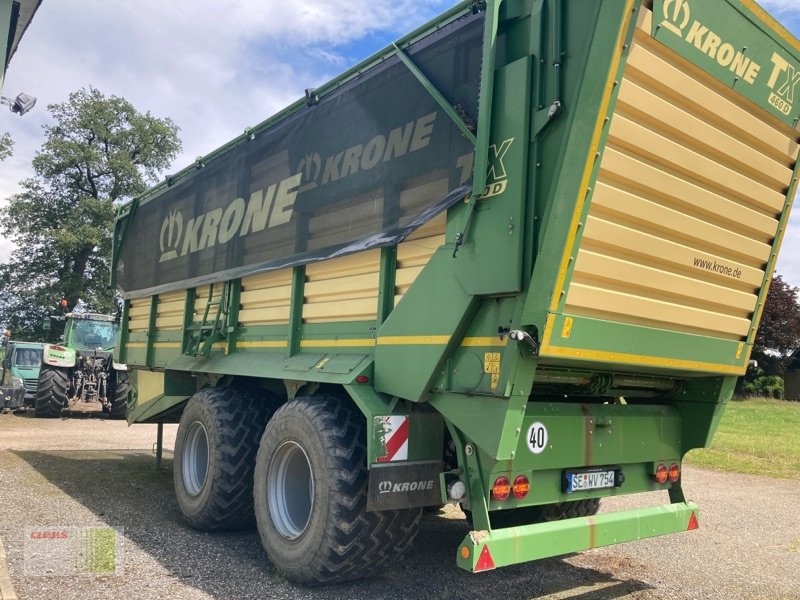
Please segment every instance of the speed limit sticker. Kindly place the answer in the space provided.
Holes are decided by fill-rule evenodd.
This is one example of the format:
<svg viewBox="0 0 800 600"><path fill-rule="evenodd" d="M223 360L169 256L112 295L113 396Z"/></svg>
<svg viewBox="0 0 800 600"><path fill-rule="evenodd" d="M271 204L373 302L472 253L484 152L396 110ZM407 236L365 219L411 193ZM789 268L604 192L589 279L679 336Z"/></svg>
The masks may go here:
<svg viewBox="0 0 800 600"><path fill-rule="evenodd" d="M533 453L536 454L543 452L547 445L548 441L548 435L547 428L541 422L534 422L528 430L526 439L529 450Z"/></svg>

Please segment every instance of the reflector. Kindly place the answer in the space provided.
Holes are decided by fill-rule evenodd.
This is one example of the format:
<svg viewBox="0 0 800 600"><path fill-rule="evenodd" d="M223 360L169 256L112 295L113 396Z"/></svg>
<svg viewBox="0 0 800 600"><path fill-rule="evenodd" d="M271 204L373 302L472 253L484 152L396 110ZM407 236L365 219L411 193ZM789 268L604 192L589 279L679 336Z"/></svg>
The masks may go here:
<svg viewBox="0 0 800 600"><path fill-rule="evenodd" d="M482 571L487 570L494 569L495 565L492 558L487 545L483 547L478 560L474 568L474 572Z"/></svg>
<svg viewBox="0 0 800 600"><path fill-rule="evenodd" d="M688 523L687 530L694 530L699 528L699 524L695 514L696 513L692 512Z"/></svg>

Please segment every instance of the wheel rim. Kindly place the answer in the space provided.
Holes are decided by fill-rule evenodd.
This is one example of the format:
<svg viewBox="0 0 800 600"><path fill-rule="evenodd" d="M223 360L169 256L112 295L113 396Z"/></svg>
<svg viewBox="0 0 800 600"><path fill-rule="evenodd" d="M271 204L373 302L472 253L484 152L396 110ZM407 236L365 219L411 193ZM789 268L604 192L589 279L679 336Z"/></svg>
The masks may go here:
<svg viewBox="0 0 800 600"><path fill-rule="evenodd" d="M276 451L270 463L267 486L269 511L271 519L281 536L290 540L298 539L305 532L311 519L314 502L314 480L310 462L306 453L300 445L292 441L286 441Z"/></svg>
<svg viewBox="0 0 800 600"><path fill-rule="evenodd" d="M208 434L203 424L199 422L193 422L189 427L182 455L182 470L184 487L191 496L197 496L201 491L205 483L208 474L209 454Z"/></svg>

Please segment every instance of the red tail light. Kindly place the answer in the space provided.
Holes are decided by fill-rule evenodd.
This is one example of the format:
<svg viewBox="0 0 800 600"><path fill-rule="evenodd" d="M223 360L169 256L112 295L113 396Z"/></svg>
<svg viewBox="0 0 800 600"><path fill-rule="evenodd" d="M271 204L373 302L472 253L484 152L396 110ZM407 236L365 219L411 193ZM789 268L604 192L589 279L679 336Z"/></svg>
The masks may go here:
<svg viewBox="0 0 800 600"><path fill-rule="evenodd" d="M654 476L656 483L662 484L666 482L668 477L668 471L667 467L663 464L659 464L656 469Z"/></svg>
<svg viewBox="0 0 800 600"><path fill-rule="evenodd" d="M671 482L675 482L679 479L680 475L680 470L677 464L673 462L670 466L668 470L668 480Z"/></svg>
<svg viewBox="0 0 800 600"><path fill-rule="evenodd" d="M520 499L524 498L527 494L530 488L529 479L524 475L518 475L515 479L512 486L512 492L515 498Z"/></svg>
<svg viewBox="0 0 800 600"><path fill-rule="evenodd" d="M507 476L500 476L496 478L491 490L491 495L494 500L503 501L507 500L509 498L511 491L511 484Z"/></svg>

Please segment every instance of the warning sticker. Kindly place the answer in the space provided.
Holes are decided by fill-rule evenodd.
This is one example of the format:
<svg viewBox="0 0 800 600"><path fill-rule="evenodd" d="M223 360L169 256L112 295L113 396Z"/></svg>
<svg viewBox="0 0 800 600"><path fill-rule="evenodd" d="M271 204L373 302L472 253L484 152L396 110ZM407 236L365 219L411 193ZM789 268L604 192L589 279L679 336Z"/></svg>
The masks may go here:
<svg viewBox="0 0 800 600"><path fill-rule="evenodd" d="M484 355L484 364L483 369L485 373L490 374L491 378L491 390L495 391L499 382L500 364L500 352L486 352Z"/></svg>

